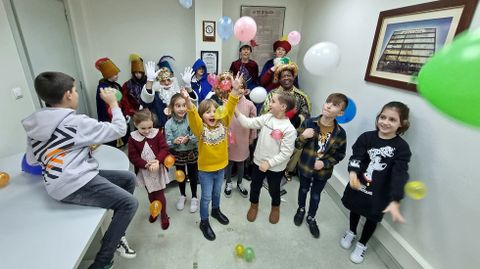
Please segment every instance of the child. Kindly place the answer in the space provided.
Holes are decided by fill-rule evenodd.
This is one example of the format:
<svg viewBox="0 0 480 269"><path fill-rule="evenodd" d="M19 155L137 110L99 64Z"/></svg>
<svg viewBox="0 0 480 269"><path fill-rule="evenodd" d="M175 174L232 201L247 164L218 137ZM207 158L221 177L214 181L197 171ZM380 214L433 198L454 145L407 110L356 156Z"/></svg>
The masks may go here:
<svg viewBox="0 0 480 269"><path fill-rule="evenodd" d="M185 172L185 166L187 166L188 172L188 177L190 180L190 185L192 196L190 207L190 212L193 213L197 211L198 205L197 192L198 170L197 166L198 154L198 144L196 136L194 136L188 124L186 117L186 99L180 94L175 94L171 99L169 109L173 112L173 116L166 123L165 128L167 143L170 149L170 151L175 157L175 163L176 169ZM181 182L179 182L180 196L176 205L177 210L183 210L186 199L186 194L185 190L186 186L185 180Z"/></svg>
<svg viewBox="0 0 480 269"><path fill-rule="evenodd" d="M240 73L247 84L247 88L251 90L259 84L258 79L259 70L258 65L255 61L250 58L252 52L252 48L249 44L245 44L240 47L239 52L239 59L231 63L229 71L234 74Z"/></svg>
<svg viewBox="0 0 480 269"><path fill-rule="evenodd" d="M30 165L41 163L43 170L43 180L48 194L53 198L61 202L112 209L114 213L112 220L102 240L102 244L93 264L88 268L112 268L115 249L124 257L133 258L137 255L129 246L124 236L126 230L138 207L138 201L133 195L135 184L135 175L128 171L98 170L98 163L92 156L89 145L110 141L122 137L126 132L126 123L115 97L115 90L109 88L100 90L100 98L112 109L112 122L99 122L84 115L77 115L75 111L78 105L78 94L72 77L60 72L45 72L38 75L35 79L34 85L37 95L49 106L34 113L22 121L23 126L27 133L27 160Z"/></svg>
<svg viewBox="0 0 480 269"><path fill-rule="evenodd" d="M298 165L300 183L298 195L298 208L294 218L295 225L300 226L304 219L307 193L311 190L309 207L307 221L311 233L314 238L319 238L320 233L315 218L319 203L321 193L327 181L331 176L335 165L345 157L346 147L346 134L344 130L337 122L335 118L343 114L348 102L347 98L344 94L338 93L333 93L328 96L323 106L322 115L305 120L297 131L301 134L297 139L295 145L296 149L302 151Z"/></svg>
<svg viewBox="0 0 480 269"><path fill-rule="evenodd" d="M205 99L206 99L206 97L211 91L212 86L210 84L207 79L208 75L206 65L203 61L202 59L197 59L195 63L193 64L192 68L195 73L194 74L191 81L191 88L194 90L198 97L198 103L199 103Z"/></svg>
<svg viewBox="0 0 480 269"><path fill-rule="evenodd" d="M134 113L140 109L140 104L141 100L140 95L143 87L146 83L146 79L144 67L143 59L139 56L135 54L131 54L129 58L131 62L131 78L123 84L122 89L122 94L123 96L120 102L122 107L125 114L131 117Z"/></svg>
<svg viewBox="0 0 480 269"><path fill-rule="evenodd" d="M234 164L236 166L237 176L237 189L243 197L248 197L248 191L243 187L242 182L244 171L245 161L250 155L249 147L253 142L256 137L256 130L251 130L241 126L236 118L233 118L229 130L229 140L230 138L228 149L229 163L225 171L226 177L226 186L224 192L227 198L231 197L232 189L232 169ZM248 117L256 117L257 115L255 105L243 95L239 100L237 106L237 110L244 115ZM242 78L242 88L246 90L246 82ZM246 95L249 91L245 91Z"/></svg>
<svg viewBox="0 0 480 269"><path fill-rule="evenodd" d="M167 170L163 165L165 157L169 154L168 147L165 140L163 132L157 128L153 128L154 122L153 114L147 109L143 109L133 114L133 122L137 130L131 133L128 143L128 155L130 160L134 167L137 174L137 180L140 186L145 186L148 193L148 197L150 202L157 200L161 202L162 206L161 213L161 226L165 231L169 226L169 218L166 212L167 205L164 193L166 186L170 181ZM150 223L155 222L158 216L149 216Z"/></svg>
<svg viewBox="0 0 480 269"><path fill-rule="evenodd" d="M252 170L252 179L250 191L250 199L251 205L247 214L247 220L251 222L255 221L258 210L258 202L263 180L266 176L269 186L268 190L272 199L269 219L270 223L275 224L279 221L280 195L280 183L283 176L287 164L293 152L296 136L296 130L285 113L291 110L295 107L295 100L293 96L289 94L279 93L272 96L269 113L263 115L255 118L248 118L237 111L235 114L239 122L243 127L261 129L254 155L254 166Z"/></svg>
<svg viewBox="0 0 480 269"><path fill-rule="evenodd" d="M350 256L350 260L357 264L363 262L366 250L366 244L376 229L377 223L381 221L384 213L391 213L393 221L404 223L404 219L400 212L400 202L404 194L404 186L408 180L408 165L411 155L409 147L406 141L400 137L409 127L409 108L401 102L390 102L384 106L376 118L376 130L363 133L357 140L352 148L353 152L348 165L350 184L346 186L342 201L345 207L350 210L350 230L346 231L340 242L342 248L349 249L356 236L356 229L359 222L360 216L364 216L366 220L360 239Z"/></svg>
<svg viewBox="0 0 480 269"><path fill-rule="evenodd" d="M225 113L221 119L216 119L215 116L218 104L214 101L209 99L203 101L199 106L198 112L190 99L186 90L182 90L182 93L187 100L187 116L192 132L196 135L199 140L198 177L201 185L200 218L201 216L200 228L205 238L212 241L216 236L209 223L208 216L208 208L211 199L212 205L211 215L224 225L228 224L229 220L220 210L220 197L222 185L224 177L224 169L228 163L228 149L227 134L230 123L233 116L235 107L238 103L239 97L243 95L243 90L240 86L241 82L240 74L238 74L232 83L233 88L224 107Z"/></svg>

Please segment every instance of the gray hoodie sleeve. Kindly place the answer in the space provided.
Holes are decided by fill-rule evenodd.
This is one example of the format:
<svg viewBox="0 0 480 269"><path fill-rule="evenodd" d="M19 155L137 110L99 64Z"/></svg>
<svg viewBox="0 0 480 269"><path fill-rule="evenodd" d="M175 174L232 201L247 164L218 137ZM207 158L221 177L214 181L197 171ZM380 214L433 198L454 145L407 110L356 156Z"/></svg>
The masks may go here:
<svg viewBox="0 0 480 269"><path fill-rule="evenodd" d="M93 144L99 144L109 142L117 139L124 136L126 133L127 127L125 119L122 113L120 108L116 108L112 109L112 122L99 122L96 120L88 117L84 115L80 115L78 126L77 133L75 140L75 146L87 146Z"/></svg>

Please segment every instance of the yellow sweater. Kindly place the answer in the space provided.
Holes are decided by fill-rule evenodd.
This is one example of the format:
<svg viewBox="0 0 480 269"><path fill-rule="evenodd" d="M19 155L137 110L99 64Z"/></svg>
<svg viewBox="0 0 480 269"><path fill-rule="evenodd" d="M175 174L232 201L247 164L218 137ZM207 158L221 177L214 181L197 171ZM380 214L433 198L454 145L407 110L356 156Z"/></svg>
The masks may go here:
<svg viewBox="0 0 480 269"><path fill-rule="evenodd" d="M230 94L226 103L225 104L227 115L222 121L219 121L215 127L210 127L206 124L203 121L198 113L197 109L194 105L191 109L187 109L187 116L190 127L193 133L199 140L198 147L199 156L198 157L198 171L211 172L216 171L226 167L228 163L228 128L231 122L231 120L234 114L235 108L239 100L239 98Z"/></svg>

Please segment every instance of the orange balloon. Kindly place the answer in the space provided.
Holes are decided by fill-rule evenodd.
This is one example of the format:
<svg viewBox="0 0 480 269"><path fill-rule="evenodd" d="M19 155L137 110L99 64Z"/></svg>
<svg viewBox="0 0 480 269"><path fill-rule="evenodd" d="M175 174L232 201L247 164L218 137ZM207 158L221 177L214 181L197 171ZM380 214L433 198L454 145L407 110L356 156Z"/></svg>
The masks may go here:
<svg viewBox="0 0 480 269"><path fill-rule="evenodd" d="M150 215L155 218L160 214L162 207L162 205L160 201L156 200L150 204Z"/></svg>
<svg viewBox="0 0 480 269"><path fill-rule="evenodd" d="M9 182L9 178L10 178L8 173L4 172L0 172L0 188L1 188L5 187L8 183Z"/></svg>
<svg viewBox="0 0 480 269"><path fill-rule="evenodd" d="M183 182L185 179L185 173L181 170L176 170L175 174L175 178L177 182Z"/></svg>
<svg viewBox="0 0 480 269"><path fill-rule="evenodd" d="M171 168L175 163L175 157L172 155L168 155L164 160L164 164L166 168Z"/></svg>

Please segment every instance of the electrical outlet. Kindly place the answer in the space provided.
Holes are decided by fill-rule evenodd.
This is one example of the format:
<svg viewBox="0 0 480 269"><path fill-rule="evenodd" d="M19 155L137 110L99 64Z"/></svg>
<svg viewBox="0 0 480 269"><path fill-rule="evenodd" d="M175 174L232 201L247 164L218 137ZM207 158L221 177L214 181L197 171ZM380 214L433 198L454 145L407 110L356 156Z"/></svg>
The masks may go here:
<svg viewBox="0 0 480 269"><path fill-rule="evenodd" d="M18 88L14 88L13 87L12 92L16 100L23 98L23 93L21 88L17 87Z"/></svg>

